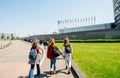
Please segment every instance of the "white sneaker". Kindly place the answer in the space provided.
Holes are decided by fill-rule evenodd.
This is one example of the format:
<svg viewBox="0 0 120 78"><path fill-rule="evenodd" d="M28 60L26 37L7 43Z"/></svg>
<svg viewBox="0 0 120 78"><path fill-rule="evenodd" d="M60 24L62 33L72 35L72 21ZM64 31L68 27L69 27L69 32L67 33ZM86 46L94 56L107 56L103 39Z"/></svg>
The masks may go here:
<svg viewBox="0 0 120 78"><path fill-rule="evenodd" d="M56 74L56 70L54 70L54 74Z"/></svg>

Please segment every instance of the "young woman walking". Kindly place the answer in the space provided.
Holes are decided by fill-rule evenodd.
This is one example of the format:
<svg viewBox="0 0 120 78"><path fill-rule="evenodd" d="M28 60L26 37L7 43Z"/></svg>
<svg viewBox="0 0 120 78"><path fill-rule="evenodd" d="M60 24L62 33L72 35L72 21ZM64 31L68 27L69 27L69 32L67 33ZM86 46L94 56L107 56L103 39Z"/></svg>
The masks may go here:
<svg viewBox="0 0 120 78"><path fill-rule="evenodd" d="M39 53L41 56L42 53L39 46L38 45L38 41L37 40L32 43L32 48L31 46L30 52L32 50L36 51L37 55L35 61L34 59L29 59L29 63L31 66L29 73L29 74L28 78L33 78L34 77L33 74L35 65L36 63L37 71L37 75L40 75L40 65L39 67L40 62L40 58ZM30 54L29 57L30 58Z"/></svg>
<svg viewBox="0 0 120 78"><path fill-rule="evenodd" d="M69 38L66 36L64 39L63 49L63 53L65 58L65 62L66 68L64 69L68 69L68 74L70 74L71 64L71 59L72 51L72 47L69 41Z"/></svg>
<svg viewBox="0 0 120 78"><path fill-rule="evenodd" d="M53 37L50 41L50 43L48 47L47 54L47 58L50 59L50 74L51 76L54 72L55 75L56 71L56 58L58 57L55 57L53 52L53 48L57 48L56 44L55 46L55 41Z"/></svg>

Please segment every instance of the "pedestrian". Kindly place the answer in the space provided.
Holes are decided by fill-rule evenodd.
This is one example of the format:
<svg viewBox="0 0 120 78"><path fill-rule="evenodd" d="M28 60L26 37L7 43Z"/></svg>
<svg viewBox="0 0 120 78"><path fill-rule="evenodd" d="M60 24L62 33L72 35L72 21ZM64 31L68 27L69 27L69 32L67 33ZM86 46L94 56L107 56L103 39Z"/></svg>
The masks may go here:
<svg viewBox="0 0 120 78"><path fill-rule="evenodd" d="M42 40L39 40L39 44L42 45L43 41L42 43Z"/></svg>
<svg viewBox="0 0 120 78"><path fill-rule="evenodd" d="M47 49L48 43L45 39L44 44L44 49Z"/></svg>
<svg viewBox="0 0 120 78"><path fill-rule="evenodd" d="M54 50L53 48L57 49L58 52L59 50L55 44L55 41L53 37L50 41L50 43L48 47L47 54L47 58L50 59L50 75L57 73L56 72L56 60L57 56L54 56L54 52L53 54ZM61 55L63 53L58 54Z"/></svg>
<svg viewBox="0 0 120 78"><path fill-rule="evenodd" d="M68 74L70 74L71 64L71 59L72 51L72 47L69 40L68 36L67 35L64 39L63 50L63 52L65 60L65 65L66 65L65 69L68 69Z"/></svg>
<svg viewBox="0 0 120 78"><path fill-rule="evenodd" d="M36 58L35 59L31 59L30 54L29 52L29 65L30 63L31 67L29 73L29 77L27 78L33 78L34 77L33 74L35 65L36 63L37 71L37 76L41 75L40 74L40 64L39 66L40 62L40 56L42 53L40 49L41 49L38 45L38 41L36 39L32 44L32 46L30 50L30 52L33 51L34 51L34 54L32 53L34 56L36 52Z"/></svg>

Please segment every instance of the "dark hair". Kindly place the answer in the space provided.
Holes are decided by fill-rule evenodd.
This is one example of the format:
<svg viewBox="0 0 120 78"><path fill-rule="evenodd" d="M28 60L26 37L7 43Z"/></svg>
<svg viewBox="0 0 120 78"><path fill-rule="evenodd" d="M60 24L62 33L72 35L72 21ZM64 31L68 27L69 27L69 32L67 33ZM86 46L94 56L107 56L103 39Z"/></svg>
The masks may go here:
<svg viewBox="0 0 120 78"><path fill-rule="evenodd" d="M65 36L64 41L64 45L62 46L69 45L70 44L68 36Z"/></svg>

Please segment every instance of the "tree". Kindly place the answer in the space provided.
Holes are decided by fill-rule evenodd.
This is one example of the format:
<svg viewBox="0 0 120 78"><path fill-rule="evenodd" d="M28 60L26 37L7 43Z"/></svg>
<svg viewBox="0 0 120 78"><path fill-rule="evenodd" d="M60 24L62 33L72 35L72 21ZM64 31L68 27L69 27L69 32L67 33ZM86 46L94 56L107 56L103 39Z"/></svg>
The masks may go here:
<svg viewBox="0 0 120 78"><path fill-rule="evenodd" d="M3 32L1 38L3 41L5 38L5 36Z"/></svg>
<svg viewBox="0 0 120 78"><path fill-rule="evenodd" d="M11 40L14 40L14 37L12 33L11 36Z"/></svg>
<svg viewBox="0 0 120 78"><path fill-rule="evenodd" d="M9 38L11 37L7 36L7 40L9 40Z"/></svg>
<svg viewBox="0 0 120 78"><path fill-rule="evenodd" d="M19 40L20 40L20 38L18 36L14 39Z"/></svg>

